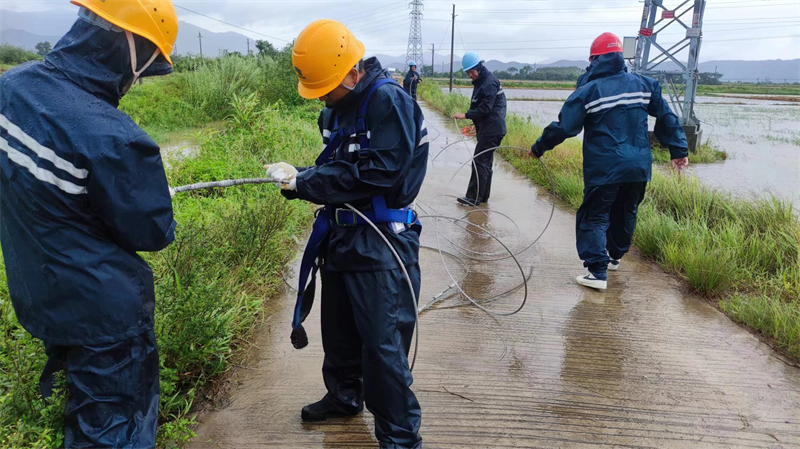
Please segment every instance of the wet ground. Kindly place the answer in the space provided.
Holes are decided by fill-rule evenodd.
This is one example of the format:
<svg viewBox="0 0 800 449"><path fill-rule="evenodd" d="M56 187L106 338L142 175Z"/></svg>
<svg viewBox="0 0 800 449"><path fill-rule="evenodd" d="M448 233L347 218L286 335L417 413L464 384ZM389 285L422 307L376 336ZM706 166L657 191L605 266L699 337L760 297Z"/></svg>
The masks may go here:
<svg viewBox="0 0 800 449"><path fill-rule="evenodd" d="M559 207L543 240L519 257L524 273L531 274L529 301L518 315L494 318L474 308L441 308L461 303L458 298L442 302L421 316L419 355L414 373L414 389L422 405L425 448L538 448L639 447L658 448L715 447L758 447L787 448L800 446L800 369L791 366L767 346L701 299L688 294L684 284L635 254L625 259L622 269L610 277L609 290L602 293L578 287L572 279L583 271L574 249L574 214ZM230 396L220 401L221 408L199 417L198 434L190 448L343 448L376 447L370 414L318 424L301 423L300 408L324 396L318 304L307 323L311 345L302 351L294 351L288 338L294 298L291 292L278 299L257 336L248 363L233 374ZM460 173L448 188L458 166L469 158L471 149L458 143L432 163L420 199L421 208L468 220L467 232L439 221L439 244L434 220L424 219L423 243L461 256L443 256L456 279L468 273L462 288L478 300L514 289L521 283L521 272L512 261L482 262L469 260L501 252L500 246L476 228L487 229L517 250L539 235L550 214L550 194L531 184L502 161L496 161L493 195L486 214L470 212L443 195L461 195L469 172ZM423 304L441 292L452 282L437 251L422 249ZM440 135L431 145L432 154L459 138L449 122L430 110L425 110L432 136ZM518 308L524 292L518 290L486 306L497 313Z"/></svg>
<svg viewBox="0 0 800 449"><path fill-rule="evenodd" d="M224 122L219 121L207 124L202 128L186 129L165 134L159 141L162 154L167 165L196 155L201 138L205 133L216 132L224 129Z"/></svg>
<svg viewBox="0 0 800 449"><path fill-rule="evenodd" d="M743 197L762 196L766 191L791 201L800 209L800 106L797 102L756 99L757 96L731 96L697 97L696 113L704 130L704 141L709 141L716 147L728 153L728 160L714 164L693 164L689 170L707 184ZM509 89L505 93L509 99L509 112L530 118L536 124L544 126L557 119L563 102L551 100L565 99L572 93L568 91ZM461 94L471 95L471 89L458 89ZM514 101L520 99L538 99L542 101ZM651 119L651 129L656 123Z"/></svg>

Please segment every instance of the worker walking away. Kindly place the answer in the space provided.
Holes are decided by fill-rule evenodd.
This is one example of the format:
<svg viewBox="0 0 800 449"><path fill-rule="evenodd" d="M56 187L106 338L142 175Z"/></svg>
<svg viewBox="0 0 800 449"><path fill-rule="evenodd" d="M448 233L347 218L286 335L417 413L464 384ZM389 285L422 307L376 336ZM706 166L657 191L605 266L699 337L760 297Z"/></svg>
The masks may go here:
<svg viewBox="0 0 800 449"><path fill-rule="evenodd" d="M421 78L417 69L417 65L415 61L409 61L409 69L404 80L403 85L404 90L416 101L417 99L417 91L418 85L421 81Z"/></svg>
<svg viewBox="0 0 800 449"><path fill-rule="evenodd" d="M471 80L474 87L469 111L465 113L458 113L453 116L457 119L468 119L474 122L477 135L477 143L472 168L472 173L466 195L456 201L468 206L477 206L488 201L491 191L493 171L494 150L486 151L499 146L506 134L506 124L507 100L499 81L491 71L486 67L478 54L474 52L467 52L462 59L463 68Z"/></svg>
<svg viewBox="0 0 800 449"><path fill-rule="evenodd" d="M428 157L428 137L421 109L387 73L376 58L364 59L364 46L341 22L322 20L311 23L298 37L293 48L293 62L299 81L299 93L306 99L318 98L326 104L318 121L325 149L314 166L298 170L285 162L268 166L267 176L283 181L284 195L322 205L302 260L298 300L293 324L292 341L297 349L308 343L302 324L312 307L316 270L321 271L322 289L321 323L324 353L323 377L328 393L320 401L302 408L303 421L316 421L359 414L365 405L375 418L375 432L381 448L420 448L421 408L411 388L412 376L407 358L415 327L415 301L420 289L419 248L420 225L411 207L420 190L425 176ZM413 285L414 296L401 268L384 238L397 250ZM344 204L349 203L378 225L380 234Z"/></svg>
<svg viewBox="0 0 800 449"><path fill-rule="evenodd" d="M178 20L170 0L141 0L137 2L116 2L100 0L73 0L80 7L78 20L44 60L16 67L0 78L0 235L10 297L19 323L36 338L43 340L48 359L39 383L44 397L52 396L54 373L65 371L67 393L64 448L154 448L159 404L159 363L154 331L154 283L152 270L136 251L159 251L173 242L175 225L169 190L158 146L125 114L117 109L120 100L138 78L172 73L170 55L178 32Z"/></svg>
<svg viewBox="0 0 800 449"><path fill-rule="evenodd" d="M577 278L578 284L604 291L607 286L607 270L619 270L621 258L629 251L636 224L638 208L644 197L647 184L650 180L653 160L648 133L648 115L656 117L655 134L663 146L669 149L674 167L681 171L688 166L688 149L686 137L678 118L670 109L658 80L628 73L622 54L622 44L618 37L610 33L604 33L595 40L591 48L591 64L582 84L567 100L562 109L558 121L549 125L531 149L531 154L538 158L564 141L584 131L583 155L584 159L584 201L577 214L576 234L578 254L590 272Z"/></svg>

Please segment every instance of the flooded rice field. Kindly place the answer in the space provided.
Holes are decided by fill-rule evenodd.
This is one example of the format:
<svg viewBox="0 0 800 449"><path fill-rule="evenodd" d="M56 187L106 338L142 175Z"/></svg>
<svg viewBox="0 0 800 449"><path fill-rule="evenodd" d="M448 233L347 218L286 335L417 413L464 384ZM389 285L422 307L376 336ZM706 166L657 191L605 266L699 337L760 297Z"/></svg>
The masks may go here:
<svg viewBox="0 0 800 449"><path fill-rule="evenodd" d="M728 161L713 164L693 165L691 171L707 184L746 197L768 192L790 200L800 207L800 106L797 102L766 100L728 96L702 96L697 99L696 114L703 121L704 141L709 141L729 155ZM530 118L536 124L545 125L556 119L562 104L554 99L565 99L570 95L570 91L507 89L506 94L509 100L509 111ZM471 89L458 89L461 94L470 95Z"/></svg>

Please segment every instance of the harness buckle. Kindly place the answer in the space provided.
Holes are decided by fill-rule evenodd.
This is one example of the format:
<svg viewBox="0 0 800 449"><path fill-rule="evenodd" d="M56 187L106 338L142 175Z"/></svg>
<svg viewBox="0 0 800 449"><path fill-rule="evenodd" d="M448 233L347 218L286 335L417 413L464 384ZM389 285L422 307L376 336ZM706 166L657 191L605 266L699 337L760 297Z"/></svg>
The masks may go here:
<svg viewBox="0 0 800 449"><path fill-rule="evenodd" d="M358 220L359 217L352 211L348 209L336 209L334 215L334 220L337 225L341 227L354 227L359 225ZM340 213L344 213L349 214L349 219L340 220Z"/></svg>

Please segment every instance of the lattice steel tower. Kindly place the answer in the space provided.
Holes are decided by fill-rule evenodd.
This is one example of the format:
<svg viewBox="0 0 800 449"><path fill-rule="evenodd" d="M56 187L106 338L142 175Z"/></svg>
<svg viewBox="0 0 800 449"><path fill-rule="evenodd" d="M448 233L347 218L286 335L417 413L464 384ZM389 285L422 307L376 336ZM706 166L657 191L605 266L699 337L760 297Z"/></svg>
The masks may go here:
<svg viewBox="0 0 800 449"><path fill-rule="evenodd" d="M414 61L421 66L423 62L422 20L423 0L411 0L408 5L412 10L410 14L411 20L407 53L406 60L406 66L409 61Z"/></svg>
<svg viewBox="0 0 800 449"><path fill-rule="evenodd" d="M674 112L679 116L687 134L690 149L694 151L702 137L700 123L694 111L698 77L698 62L702 39L702 29L706 0L683 0L675 7L669 8L664 5L665 0L644 0L644 8L640 31L636 40L635 55L631 46L633 38L626 38L626 57L633 59L633 72L659 79L662 84L664 94L668 96ZM683 38L669 48L658 41L658 37L665 29L676 30L686 33ZM661 65L668 61L674 64L675 68L665 68ZM688 57L681 53L688 48Z"/></svg>

